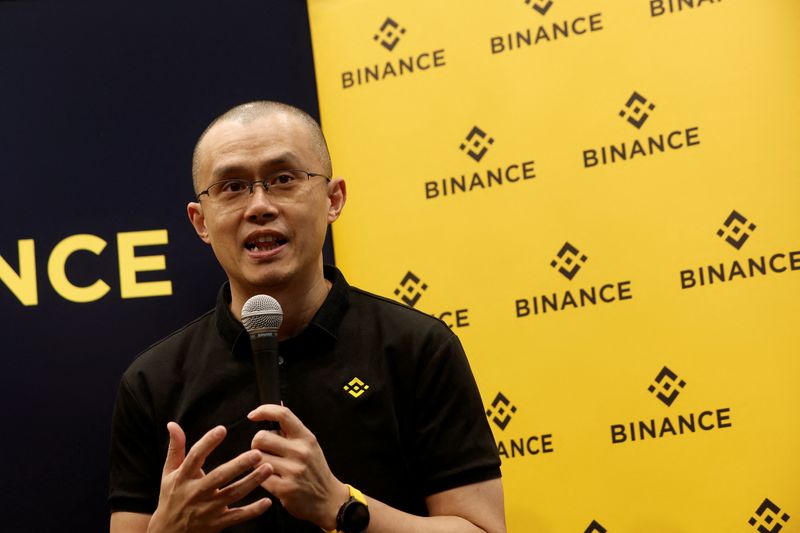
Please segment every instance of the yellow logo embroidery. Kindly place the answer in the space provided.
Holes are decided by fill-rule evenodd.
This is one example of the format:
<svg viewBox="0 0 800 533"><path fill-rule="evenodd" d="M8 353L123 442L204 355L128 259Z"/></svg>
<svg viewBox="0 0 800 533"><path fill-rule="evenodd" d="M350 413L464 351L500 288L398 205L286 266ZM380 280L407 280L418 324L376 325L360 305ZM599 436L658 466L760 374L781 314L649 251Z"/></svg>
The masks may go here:
<svg viewBox="0 0 800 533"><path fill-rule="evenodd" d="M355 398L357 398L362 395L365 391L369 389L369 385L366 384L361 380L357 377L354 377L348 384L344 385L343 390L347 392Z"/></svg>

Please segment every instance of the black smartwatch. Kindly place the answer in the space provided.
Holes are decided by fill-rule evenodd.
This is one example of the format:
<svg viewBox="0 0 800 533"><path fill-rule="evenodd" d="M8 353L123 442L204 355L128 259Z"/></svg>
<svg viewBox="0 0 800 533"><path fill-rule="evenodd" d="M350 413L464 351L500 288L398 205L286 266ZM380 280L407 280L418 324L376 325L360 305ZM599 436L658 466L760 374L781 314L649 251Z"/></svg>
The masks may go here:
<svg viewBox="0 0 800 533"><path fill-rule="evenodd" d="M350 495L349 499L341 506L337 514L336 521L336 530L328 533L363 533L368 527L370 517L366 499L361 492L349 485L347 485Z"/></svg>

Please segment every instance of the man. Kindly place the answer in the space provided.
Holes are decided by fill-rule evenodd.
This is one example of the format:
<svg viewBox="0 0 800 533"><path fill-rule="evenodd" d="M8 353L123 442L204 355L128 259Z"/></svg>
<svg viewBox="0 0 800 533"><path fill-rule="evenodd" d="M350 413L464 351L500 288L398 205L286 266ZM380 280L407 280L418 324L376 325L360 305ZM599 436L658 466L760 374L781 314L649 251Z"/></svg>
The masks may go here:
<svg viewBox="0 0 800 533"><path fill-rule="evenodd" d="M331 164L325 140L315 120L297 108L274 102L256 102L236 107L213 121L196 145L192 171L198 201L188 204L188 215L199 237L211 246L228 278L213 310L146 350L127 370L120 385L113 423L110 500L112 533L126 532L305 531L357 531L382 532L505 532L499 460L465 356L455 335L441 322L409 308L350 287L335 267L323 267L322 248L327 225L338 219L346 201L345 181L331 177ZM285 316L279 330L281 405L260 405L248 337L239 321L243 303L255 294L269 294L281 304ZM280 423L278 433L259 429L266 420Z"/></svg>

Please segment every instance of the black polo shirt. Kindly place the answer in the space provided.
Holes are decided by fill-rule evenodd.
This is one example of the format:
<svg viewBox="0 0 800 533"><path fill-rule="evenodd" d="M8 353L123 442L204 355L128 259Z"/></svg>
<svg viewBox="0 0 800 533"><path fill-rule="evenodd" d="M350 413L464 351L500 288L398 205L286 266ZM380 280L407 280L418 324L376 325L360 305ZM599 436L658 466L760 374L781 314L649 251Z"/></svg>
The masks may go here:
<svg viewBox="0 0 800 533"><path fill-rule="evenodd" d="M498 453L487 422L478 390L459 340L443 322L395 302L349 286L337 268L325 266L325 276L333 283L329 294L307 328L298 335L279 344L281 399L317 437L334 476L385 503L412 514L427 515L424 497L451 488L500 477ZM214 425L226 425L228 436L206 461L205 472L249 449L257 427L245 415L260 404L248 334L231 313L229 285L221 288L216 308L141 353L122 377L113 418L109 501L112 511L153 513L157 506L161 475L169 439L166 423L175 420L186 431L187 449ZM319 531L318 526L296 520L276 504L263 516L228 531ZM240 503L261 499L266 493L259 487Z"/></svg>

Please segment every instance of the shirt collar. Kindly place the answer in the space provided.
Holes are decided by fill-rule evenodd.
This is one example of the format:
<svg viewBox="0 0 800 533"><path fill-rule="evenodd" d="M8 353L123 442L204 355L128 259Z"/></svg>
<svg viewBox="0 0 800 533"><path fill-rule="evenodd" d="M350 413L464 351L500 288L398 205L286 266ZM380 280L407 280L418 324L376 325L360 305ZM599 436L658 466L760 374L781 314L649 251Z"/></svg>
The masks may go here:
<svg viewBox="0 0 800 533"><path fill-rule="evenodd" d="M317 333L336 341L338 329L345 311L349 305L349 285L340 271L332 265L324 265L324 277L333 284L325 299L307 327L299 335L287 340L292 342L309 337L316 337ZM216 326L220 334L235 354L243 352L249 355L249 344L246 331L240 321L236 319L230 309L231 295L229 282L226 281L221 287L218 294L216 306Z"/></svg>

